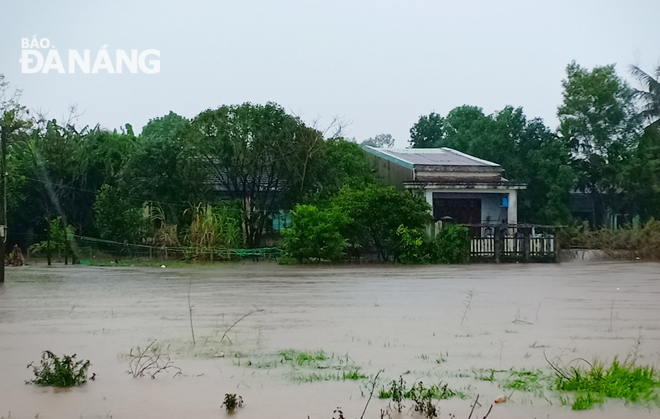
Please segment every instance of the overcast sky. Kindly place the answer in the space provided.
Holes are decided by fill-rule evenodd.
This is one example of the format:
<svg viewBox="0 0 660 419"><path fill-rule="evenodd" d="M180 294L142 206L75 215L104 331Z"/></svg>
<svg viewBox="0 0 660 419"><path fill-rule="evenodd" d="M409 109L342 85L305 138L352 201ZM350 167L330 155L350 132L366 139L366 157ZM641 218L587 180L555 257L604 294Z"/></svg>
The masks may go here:
<svg viewBox="0 0 660 419"><path fill-rule="evenodd" d="M638 64L649 72L660 62L660 0L596 1L493 1L429 1L417 0L395 1L296 1L292 0L176 1L32 1L0 0L0 73L23 90L22 102L31 108L46 111L51 118L60 118L74 102L85 112L79 123L117 128L128 122L139 130L150 119L173 111L190 118L204 110L226 104L276 102L309 122L320 118L321 128L337 115L351 122L348 135L361 140L385 132L395 136L398 147L408 146L409 130L421 115L434 111L445 115L450 109L464 104L477 105L489 114L507 105L522 106L528 117L542 117L551 128L556 128L556 109L561 100L561 83L566 65L573 60L586 67L616 63L619 73L629 79L629 64ZM21 73L21 38L33 38L48 39L68 68L68 50L90 50L92 63L104 44L113 58L116 50L160 50L160 72L156 74L108 74L103 69L96 74Z"/></svg>

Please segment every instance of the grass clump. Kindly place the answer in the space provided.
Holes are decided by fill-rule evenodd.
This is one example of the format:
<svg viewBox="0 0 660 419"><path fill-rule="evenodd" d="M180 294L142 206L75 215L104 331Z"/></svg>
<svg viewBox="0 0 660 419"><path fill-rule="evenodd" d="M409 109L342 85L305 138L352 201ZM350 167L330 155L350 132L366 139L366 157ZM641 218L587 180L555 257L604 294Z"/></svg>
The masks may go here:
<svg viewBox="0 0 660 419"><path fill-rule="evenodd" d="M544 391L550 389L552 385L552 377L544 373L540 370L529 371L525 370L518 371L512 370L508 378L504 381L503 386L505 388L525 392L532 392L539 396L542 396Z"/></svg>
<svg viewBox="0 0 660 419"><path fill-rule="evenodd" d="M610 365L597 361L592 364L587 362L588 367L580 367L563 370L555 366L556 375L555 386L558 391L568 391L577 393L572 406L573 410L583 410L592 408L603 403L605 398L623 399L626 403L659 404L660 373L654 368L650 366L640 366L632 362L626 362L620 363L616 357Z"/></svg>
<svg viewBox="0 0 660 419"><path fill-rule="evenodd" d="M369 378L368 376L361 372L359 367L355 367L343 371L323 373L315 372L296 374L292 374L291 377L294 381L303 382L333 381L359 380Z"/></svg>
<svg viewBox="0 0 660 419"><path fill-rule="evenodd" d="M355 381L369 378L353 361L348 355L340 356L329 354L322 350L306 351L288 349L270 354L263 354L259 359L241 359L247 357L243 354L235 360L235 365L261 369L286 368L291 370L283 375L294 381L308 383L324 381Z"/></svg>
<svg viewBox="0 0 660 419"><path fill-rule="evenodd" d="M76 360L76 354L69 356L65 355L61 358L49 351L44 351L41 358L40 365L35 366L31 362L27 368L32 368L35 376L34 380L26 381L26 384L35 384L41 386L66 387L78 386L87 383L87 371L91 364L89 360Z"/></svg>
<svg viewBox="0 0 660 419"><path fill-rule="evenodd" d="M316 364L320 362L330 360L323 350L315 351L300 351L292 349L280 351L281 361L283 363L290 363L298 366L302 366Z"/></svg>

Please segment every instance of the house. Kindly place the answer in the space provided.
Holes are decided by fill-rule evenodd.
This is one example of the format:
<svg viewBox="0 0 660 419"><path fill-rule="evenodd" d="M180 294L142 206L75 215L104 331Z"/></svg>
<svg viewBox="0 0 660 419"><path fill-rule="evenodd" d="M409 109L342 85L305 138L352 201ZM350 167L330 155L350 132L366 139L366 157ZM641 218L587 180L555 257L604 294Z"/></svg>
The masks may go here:
<svg viewBox="0 0 660 419"><path fill-rule="evenodd" d="M402 190L409 190L423 195L433 209L433 217L435 221L451 221L464 224L517 224L517 191L527 188L524 183L512 182L502 177L503 169L500 165L448 148L396 149L388 149L365 146L364 148L372 157L378 173L386 183Z"/></svg>

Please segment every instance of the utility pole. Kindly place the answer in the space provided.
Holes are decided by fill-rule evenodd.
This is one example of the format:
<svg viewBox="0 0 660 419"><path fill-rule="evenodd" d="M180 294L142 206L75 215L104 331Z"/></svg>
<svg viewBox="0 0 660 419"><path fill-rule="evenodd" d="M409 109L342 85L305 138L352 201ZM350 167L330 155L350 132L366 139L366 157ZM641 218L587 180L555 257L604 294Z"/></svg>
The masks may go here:
<svg viewBox="0 0 660 419"><path fill-rule="evenodd" d="M0 193L2 193L2 206L0 214L2 218L0 225L0 255L2 258L0 265L0 283L4 283L5 279L5 259L7 232L7 186L8 174L6 165L7 145L9 135L7 127L0 123L0 148L1 154L0 158L1 164L1 169L2 189Z"/></svg>

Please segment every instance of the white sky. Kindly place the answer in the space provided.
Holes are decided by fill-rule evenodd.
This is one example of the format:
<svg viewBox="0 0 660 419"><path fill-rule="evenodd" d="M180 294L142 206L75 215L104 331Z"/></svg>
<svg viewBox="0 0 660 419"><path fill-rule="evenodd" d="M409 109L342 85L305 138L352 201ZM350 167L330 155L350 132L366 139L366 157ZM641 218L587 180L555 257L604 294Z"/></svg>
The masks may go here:
<svg viewBox="0 0 660 419"><path fill-rule="evenodd" d="M362 140L380 133L392 133L399 148L407 145L409 130L421 115L435 111L444 115L453 108L465 104L481 106L487 114L508 105L523 106L527 117L542 117L550 127L556 128L555 111L561 100L561 83L566 65L573 60L586 67L615 63L620 74L629 79L629 64L639 64L650 73L660 60L660 0L596 1L566 0L538 1L429 1L419 0L343 1L246 0L236 1L34 1L0 0L0 71L13 84L23 89L22 103L47 112L51 118L60 118L74 102L85 112L79 123L115 128L130 122L138 131L150 119L173 111L188 117L223 104L275 101L308 122L318 118L322 127L337 114L351 121L348 136ZM91 50L93 63L97 51L106 43L109 51L153 48L161 51L160 74L21 74L21 38L48 37L67 67L67 49Z"/></svg>

